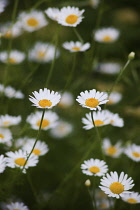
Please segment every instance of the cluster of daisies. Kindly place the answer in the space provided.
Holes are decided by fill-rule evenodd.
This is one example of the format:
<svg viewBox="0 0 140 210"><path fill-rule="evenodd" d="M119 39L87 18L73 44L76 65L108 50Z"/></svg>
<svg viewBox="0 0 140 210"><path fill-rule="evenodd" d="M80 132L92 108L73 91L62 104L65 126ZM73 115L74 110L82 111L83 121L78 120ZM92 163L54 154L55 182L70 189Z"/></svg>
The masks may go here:
<svg viewBox="0 0 140 210"><path fill-rule="evenodd" d="M17 90L10 86L5 86L2 84L0 84L0 95L3 95L7 97L7 98L11 98L22 99L24 98L24 94L19 90Z"/></svg>

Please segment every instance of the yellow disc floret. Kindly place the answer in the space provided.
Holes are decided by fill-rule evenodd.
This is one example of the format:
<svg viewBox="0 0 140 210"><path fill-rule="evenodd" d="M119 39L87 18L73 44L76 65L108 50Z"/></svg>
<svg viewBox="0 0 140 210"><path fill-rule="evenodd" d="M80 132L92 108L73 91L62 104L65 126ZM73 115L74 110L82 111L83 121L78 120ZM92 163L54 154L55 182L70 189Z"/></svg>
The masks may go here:
<svg viewBox="0 0 140 210"><path fill-rule="evenodd" d="M53 104L52 103L51 101L46 99L43 99L39 101L39 106L43 107L41 108L49 107Z"/></svg>
<svg viewBox="0 0 140 210"><path fill-rule="evenodd" d="M133 152L132 155L137 158L138 157L140 157L140 153L136 152Z"/></svg>
<svg viewBox="0 0 140 210"><path fill-rule="evenodd" d="M94 167L90 167L89 170L90 172L95 174L99 172L100 172L100 168L96 166L92 166Z"/></svg>
<svg viewBox="0 0 140 210"><path fill-rule="evenodd" d="M118 182L115 182L111 184L109 188L110 189L112 193L117 194L121 194L124 190L124 186L122 184Z"/></svg>
<svg viewBox="0 0 140 210"><path fill-rule="evenodd" d="M109 42L113 40L112 39L111 37L107 35L108 36L103 37L103 41L105 42Z"/></svg>
<svg viewBox="0 0 140 210"><path fill-rule="evenodd" d="M72 47L72 50L77 51L81 50L80 49L80 47Z"/></svg>
<svg viewBox="0 0 140 210"><path fill-rule="evenodd" d="M42 123L41 128L45 128L45 127L49 126L50 122L48 120L44 119L43 119ZM39 126L40 126L41 120L37 121L36 125Z"/></svg>
<svg viewBox="0 0 140 210"><path fill-rule="evenodd" d="M134 198L131 198L127 199L127 202L132 203L137 203L137 200L133 199Z"/></svg>
<svg viewBox="0 0 140 210"><path fill-rule="evenodd" d="M32 27L36 27L39 23L35 18L31 18L27 20L27 24Z"/></svg>
<svg viewBox="0 0 140 210"><path fill-rule="evenodd" d="M67 15L66 21L65 19L66 23L71 24L75 24L77 22L78 16L76 15L69 15L68 17Z"/></svg>
<svg viewBox="0 0 140 210"><path fill-rule="evenodd" d="M89 107L94 108L97 106L98 106L99 102L97 99L93 98L88 98L90 99L86 99L85 104L85 105Z"/></svg>
<svg viewBox="0 0 140 210"><path fill-rule="evenodd" d="M41 151L38 149L34 149L33 152L35 155L40 155Z"/></svg>
<svg viewBox="0 0 140 210"><path fill-rule="evenodd" d="M117 150L114 146L110 146L109 149L108 147L106 151L108 155L112 156L112 155L116 154Z"/></svg>
<svg viewBox="0 0 140 210"><path fill-rule="evenodd" d="M99 126L104 124L104 122L100 120L95 120L94 122L95 126Z"/></svg>
<svg viewBox="0 0 140 210"><path fill-rule="evenodd" d="M3 139L4 137L4 135L2 134L0 134L0 139Z"/></svg>
<svg viewBox="0 0 140 210"><path fill-rule="evenodd" d="M17 158L15 161L16 164L20 166L24 166L24 165L26 161L26 159L24 158Z"/></svg>

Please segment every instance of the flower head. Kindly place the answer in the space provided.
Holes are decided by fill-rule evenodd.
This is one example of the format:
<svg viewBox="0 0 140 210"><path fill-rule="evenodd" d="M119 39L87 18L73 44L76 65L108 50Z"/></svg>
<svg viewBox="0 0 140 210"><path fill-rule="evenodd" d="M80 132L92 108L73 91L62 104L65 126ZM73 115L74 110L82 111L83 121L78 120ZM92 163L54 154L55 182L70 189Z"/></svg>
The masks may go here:
<svg viewBox="0 0 140 210"><path fill-rule="evenodd" d="M123 173L122 171L119 177L118 174L115 170L115 172L110 172L110 174L107 173L106 176L104 176L101 180L100 184L102 185L98 186L110 197L116 197L117 199L121 197L125 196L126 193L130 193L129 192L128 190L132 188L134 186L133 181L131 177L129 178L128 179L128 175Z"/></svg>
<svg viewBox="0 0 140 210"><path fill-rule="evenodd" d="M6 167L6 157L5 159L4 155L0 155L0 173L3 173Z"/></svg>
<svg viewBox="0 0 140 210"><path fill-rule="evenodd" d="M139 162L140 160L140 146L135 144L133 144L128 146L127 146L124 152L128 157L134 161Z"/></svg>
<svg viewBox="0 0 140 210"><path fill-rule="evenodd" d="M49 9L45 10L45 12L50 19L57 21L60 11L58 8L47 8Z"/></svg>
<svg viewBox="0 0 140 210"><path fill-rule="evenodd" d="M0 118L0 127L7 127L19 124L21 121L21 116L16 116L18 117L14 116L11 116L7 114L5 115L1 115Z"/></svg>
<svg viewBox="0 0 140 210"><path fill-rule="evenodd" d="M25 58L25 54L24 53L17 50L13 50L8 54L9 53L5 51L0 53L0 61L4 63L17 64L21 63Z"/></svg>
<svg viewBox="0 0 140 210"><path fill-rule="evenodd" d="M73 95L69 92L65 91L67 92L64 92L61 96L60 102L59 102L58 106L63 108L67 108L73 105L74 101Z"/></svg>
<svg viewBox="0 0 140 210"><path fill-rule="evenodd" d="M38 93L37 91L32 92L34 96L35 97L31 96L30 96L29 100L34 104L32 105L38 107L36 108L41 108L46 109L44 108L50 109L55 106L59 103L61 97L59 93L57 92L52 91L48 90L50 89L44 88L44 90L42 89L40 89Z"/></svg>
<svg viewBox="0 0 140 210"><path fill-rule="evenodd" d="M97 110L95 109L101 110L101 109L100 105L105 104L108 100L108 94L103 92L95 91L97 90L93 89L88 91L86 90L85 92L81 92L80 94L81 95L77 97L76 101L78 101L82 107L89 108L87 109L93 110Z"/></svg>
<svg viewBox="0 0 140 210"><path fill-rule="evenodd" d="M104 175L108 170L108 166L106 164L103 160L95 159L91 158L91 159L84 161L84 162L81 166L82 172L87 175L91 176L95 175L93 176L99 176L99 177Z"/></svg>
<svg viewBox="0 0 140 210"><path fill-rule="evenodd" d="M130 204L135 204L140 203L140 194L138 192L134 192L132 191L131 193L127 194L122 197L122 200Z"/></svg>
<svg viewBox="0 0 140 210"><path fill-rule="evenodd" d="M9 204L5 205L7 210L28 210L30 209L26 206L25 206L23 202L12 202Z"/></svg>
<svg viewBox="0 0 140 210"><path fill-rule="evenodd" d="M82 52L88 50L90 47L90 43L88 43L82 44L81 42L77 41L76 42L70 41L71 42L67 42L63 43L63 48L64 48L70 51L71 52L80 52L78 51Z"/></svg>
<svg viewBox="0 0 140 210"><path fill-rule="evenodd" d="M119 114L115 113L115 114L109 111L108 112L108 117L110 120L110 124L116 127L123 127L124 126L124 122L122 118L120 118Z"/></svg>
<svg viewBox="0 0 140 210"><path fill-rule="evenodd" d="M67 6L69 7L64 7L60 10L57 20L59 24L66 26L75 27L81 22L83 18L82 14L84 13L84 10L81 10L80 12L79 8L75 7L73 7Z"/></svg>
<svg viewBox="0 0 140 210"><path fill-rule="evenodd" d="M12 134L10 130L6 128L0 128L0 143L5 143L12 140Z"/></svg>
<svg viewBox="0 0 140 210"><path fill-rule="evenodd" d="M21 27L21 23L19 21L17 22L14 24L13 24L10 22L9 22L5 24L1 25L0 32L1 32L3 37L6 38L13 38L17 37L21 35L23 31Z"/></svg>
<svg viewBox="0 0 140 210"><path fill-rule="evenodd" d="M15 98L20 99L24 98L24 94L20 91L15 90L13 87L9 86L7 86L7 88L6 86L4 90L3 90L6 97L11 98Z"/></svg>
<svg viewBox="0 0 140 210"><path fill-rule="evenodd" d="M106 28L100 29L95 32L94 39L98 42L107 43L111 43L117 40L119 36L119 31L117 29L113 28L109 27L111 28Z"/></svg>
<svg viewBox="0 0 140 210"><path fill-rule="evenodd" d="M114 91L115 92L112 92L109 96L109 102L108 100L107 104L112 105L118 103L122 98L122 94L119 93Z"/></svg>
<svg viewBox="0 0 140 210"><path fill-rule="evenodd" d="M96 68L98 72L105 74L118 74L120 72L121 66L119 63L113 62L106 62L102 63L99 63Z"/></svg>

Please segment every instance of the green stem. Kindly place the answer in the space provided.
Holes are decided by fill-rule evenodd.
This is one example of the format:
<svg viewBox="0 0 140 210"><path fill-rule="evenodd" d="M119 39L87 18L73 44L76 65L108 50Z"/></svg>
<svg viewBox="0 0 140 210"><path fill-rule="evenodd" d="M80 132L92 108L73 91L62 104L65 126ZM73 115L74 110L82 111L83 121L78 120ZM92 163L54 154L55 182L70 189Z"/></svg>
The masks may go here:
<svg viewBox="0 0 140 210"><path fill-rule="evenodd" d="M26 164L32 153L34 149L39 138L39 137L41 130L43 120L45 112L45 109L43 109L41 120L39 128L36 139L32 148L32 149L27 157L27 158L24 164L22 171L25 169Z"/></svg>
<svg viewBox="0 0 140 210"><path fill-rule="evenodd" d="M97 209L96 200L95 194L96 188L96 177L94 175L93 180L94 178L93 183L93 194L94 204L95 210Z"/></svg>
<svg viewBox="0 0 140 210"><path fill-rule="evenodd" d="M92 204L93 208L93 210L97 209L95 207L95 200L91 191L88 186L88 192L91 199ZM93 205L93 203L94 203L94 204Z"/></svg>
<svg viewBox="0 0 140 210"><path fill-rule="evenodd" d="M75 27L73 27L74 32L81 43L83 44L84 42L81 36Z"/></svg>

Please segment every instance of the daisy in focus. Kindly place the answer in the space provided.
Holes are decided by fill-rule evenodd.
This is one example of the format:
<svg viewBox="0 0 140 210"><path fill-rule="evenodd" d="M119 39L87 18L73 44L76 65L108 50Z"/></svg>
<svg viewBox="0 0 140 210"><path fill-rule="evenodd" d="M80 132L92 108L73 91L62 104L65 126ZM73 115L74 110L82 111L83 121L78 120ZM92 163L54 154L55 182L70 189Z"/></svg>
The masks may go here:
<svg viewBox="0 0 140 210"><path fill-rule="evenodd" d="M84 10L81 10L80 12L79 8L75 7L73 7L67 6L69 7L64 7L61 9L57 18L57 22L62 25L65 26L75 27L81 22L84 17L82 15L84 12Z"/></svg>
<svg viewBox="0 0 140 210"><path fill-rule="evenodd" d="M50 133L52 137L60 139L61 138L63 138L69 135L73 130L73 126L69 123L62 120L60 120L56 126L50 130Z"/></svg>
<svg viewBox="0 0 140 210"><path fill-rule="evenodd" d="M1 115L0 118L0 127L9 127L14 125L18 125L21 121L21 116L11 116L7 114L5 115Z"/></svg>
<svg viewBox="0 0 140 210"><path fill-rule="evenodd" d="M101 179L100 186L99 186L103 192L104 191L109 197L116 197L118 199L121 197L125 196L125 195L130 192L127 190L129 190L134 186L133 181L131 177L129 178L128 179L128 175L123 173L122 171L119 177L118 174L115 170L115 172L110 172L110 174L107 173L106 176L105 176Z"/></svg>
<svg viewBox="0 0 140 210"><path fill-rule="evenodd" d="M140 194L138 192L134 192L132 191L131 193L127 194L124 196L122 198L123 201L128 203L131 204L135 204L140 203Z"/></svg>
<svg viewBox="0 0 140 210"><path fill-rule="evenodd" d="M71 42L67 42L63 43L62 47L63 45L63 49L64 48L70 51L71 52L82 52L88 50L90 47L90 43L88 43L82 44L81 42L77 41L76 42L70 41Z"/></svg>
<svg viewBox="0 0 140 210"><path fill-rule="evenodd" d="M5 159L4 155L0 155L0 173L3 173L6 167L6 157Z"/></svg>
<svg viewBox="0 0 140 210"><path fill-rule="evenodd" d="M108 170L108 166L106 164L103 160L95 159L91 158L91 159L84 161L83 165L82 163L81 166L82 172L87 175L91 176L95 175L93 176L99 176L99 177L104 175Z"/></svg>
<svg viewBox="0 0 140 210"><path fill-rule="evenodd" d="M101 109L100 105L104 104L108 102L108 94L104 92L100 92L95 90L96 89L93 89L88 91L86 90L85 92L81 92L80 94L81 95L77 97L76 101L78 101L82 107L89 108L91 110L97 110L95 109L101 110Z"/></svg>
<svg viewBox="0 0 140 210"><path fill-rule="evenodd" d="M128 145L125 150L124 152L128 157L134 161L139 162L140 160L140 146L135 144L131 144L133 145Z"/></svg>
<svg viewBox="0 0 140 210"><path fill-rule="evenodd" d="M12 140L12 135L11 131L7 128L0 128L0 143L5 143Z"/></svg>
<svg viewBox="0 0 140 210"><path fill-rule="evenodd" d="M104 138L106 139L103 139L103 143L102 147L103 151L105 154L105 155L115 158L119 157L122 153L124 149L121 147L121 142L120 141L118 142L114 145L113 146L108 138Z"/></svg>
<svg viewBox="0 0 140 210"><path fill-rule="evenodd" d="M122 98L122 94L119 93L114 91L115 92L111 92L111 94L109 96L109 101L106 103L109 105L113 105L117 103L119 103Z"/></svg>
<svg viewBox="0 0 140 210"><path fill-rule="evenodd" d="M13 152L11 151L6 153L6 154L8 157L6 158L7 166L11 168L17 168L17 167L21 169L21 171L24 167L23 173L26 173L26 169L30 168L28 167L33 167L37 165L38 161L38 156L33 154L31 154L26 164L27 156L27 152L23 151L20 148L20 150Z"/></svg>
<svg viewBox="0 0 140 210"><path fill-rule="evenodd" d="M59 102L58 106L63 108L67 108L72 106L74 103L74 99L73 95L69 92L65 91L61 96L60 102Z"/></svg>
<svg viewBox="0 0 140 210"><path fill-rule="evenodd" d="M1 24L0 31L0 32L4 38L13 38L17 37L21 35L23 31L21 27L21 23L19 22L15 22L17 23L13 24L10 22L7 23L2 25Z"/></svg>
<svg viewBox="0 0 140 210"><path fill-rule="evenodd" d="M29 210L29 208L22 202L11 202L10 204L6 204L5 206L7 210Z"/></svg>
<svg viewBox="0 0 140 210"><path fill-rule="evenodd" d="M104 74L118 74L120 72L121 66L119 63L111 62L106 62L102 63L99 63L96 68L97 71Z"/></svg>
<svg viewBox="0 0 140 210"><path fill-rule="evenodd" d="M8 52L4 51L0 53L0 61L4 63L17 64L19 64L24 61L25 57L25 54L24 53L17 50L12 50L8 55Z"/></svg>
<svg viewBox="0 0 140 210"><path fill-rule="evenodd" d="M58 122L58 118L59 118L57 114L54 112L50 111L46 111L44 115L44 117L42 123L41 129L43 130L47 130L56 126ZM41 121L42 112L36 111L38 112L36 112L32 114L27 117L27 122L31 125L32 129L38 130L40 125Z"/></svg>
<svg viewBox="0 0 140 210"><path fill-rule="evenodd" d="M45 12L49 18L55 21L57 21L59 15L59 11L60 12L58 8L47 8L49 9L45 10Z"/></svg>
<svg viewBox="0 0 140 210"><path fill-rule="evenodd" d="M48 23L43 13L43 12L35 10L31 11L30 13L24 12L20 13L19 17L19 21L21 21L22 28L27 31L30 32L36 31L37 30L47 25Z"/></svg>
<svg viewBox="0 0 140 210"><path fill-rule="evenodd" d="M38 140L32 153L35 155L39 156L43 156L44 155L49 151L48 146L46 143L39 140ZM30 153L30 152L32 149L35 142L35 139L28 139L27 143L24 145L23 149L26 153Z"/></svg>
<svg viewBox="0 0 140 210"><path fill-rule="evenodd" d="M33 97L34 96L29 96L29 100L33 103L33 106L36 106L38 108L46 109L44 108L50 109L55 106L59 103L61 97L59 93L58 92L50 91L49 89L45 88L44 89L40 89L39 92L35 91L31 93L35 96Z"/></svg>
<svg viewBox="0 0 140 210"><path fill-rule="evenodd" d="M54 58L55 55L56 57L56 59L59 55L59 51L57 49L55 54L55 46L51 44L41 42L37 42L32 49L29 50L28 56L29 60L33 61L38 62L44 63L52 61Z"/></svg>
<svg viewBox="0 0 140 210"><path fill-rule="evenodd" d="M106 28L100 29L96 31L95 32L94 37L95 41L103 43L110 43L115 42L118 38L120 33L117 29L113 28L109 27L111 28Z"/></svg>
<svg viewBox="0 0 140 210"><path fill-rule="evenodd" d="M105 110L101 111L98 111L93 113L94 124L93 122L91 114L91 112L86 114L86 117L84 118L82 118L82 123L84 124L83 128L87 130L92 129L94 126L95 123L95 126L103 126L109 124L110 120L108 117L108 112Z"/></svg>

